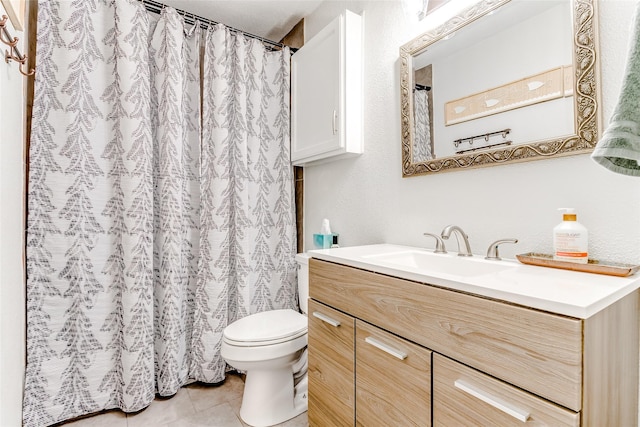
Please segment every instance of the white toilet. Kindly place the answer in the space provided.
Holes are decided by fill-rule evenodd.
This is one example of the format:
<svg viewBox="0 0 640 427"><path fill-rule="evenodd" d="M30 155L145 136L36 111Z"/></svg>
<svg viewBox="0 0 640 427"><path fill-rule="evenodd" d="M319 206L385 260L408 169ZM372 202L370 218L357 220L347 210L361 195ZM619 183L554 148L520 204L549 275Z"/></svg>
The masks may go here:
<svg viewBox="0 0 640 427"><path fill-rule="evenodd" d="M238 370L246 372L245 386L240 415L244 422L255 427L267 427L283 422L307 411L307 332L308 264L309 255L305 254L296 254L298 266L298 288L301 313L290 309L276 310L258 313L240 319L227 326L224 331L221 349L221 355L229 365Z"/></svg>

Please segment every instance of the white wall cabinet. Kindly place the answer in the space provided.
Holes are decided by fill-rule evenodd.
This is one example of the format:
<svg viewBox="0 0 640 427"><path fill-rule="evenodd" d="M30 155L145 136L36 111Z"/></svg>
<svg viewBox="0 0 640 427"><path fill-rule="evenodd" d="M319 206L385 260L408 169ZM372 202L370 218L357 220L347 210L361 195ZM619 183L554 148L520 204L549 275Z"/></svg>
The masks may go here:
<svg viewBox="0 0 640 427"><path fill-rule="evenodd" d="M345 9L344 12L312 38L292 56L291 72L292 86L292 114L291 155L293 164L300 166L338 159L363 153L362 118L362 99L363 95L362 70L362 17Z"/></svg>

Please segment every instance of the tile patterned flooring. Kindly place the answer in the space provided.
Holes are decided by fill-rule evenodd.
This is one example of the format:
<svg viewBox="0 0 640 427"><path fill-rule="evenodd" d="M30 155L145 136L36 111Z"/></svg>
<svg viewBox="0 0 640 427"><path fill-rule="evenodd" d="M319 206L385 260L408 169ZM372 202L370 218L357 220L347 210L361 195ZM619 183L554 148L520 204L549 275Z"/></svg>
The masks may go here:
<svg viewBox="0 0 640 427"><path fill-rule="evenodd" d="M107 411L99 414L63 423L62 427L214 427L248 427L239 417L239 413L244 385L242 377L236 374L229 373L223 385L215 386L196 383L181 388L177 394L170 398L157 398L145 409L137 413L127 414L118 410ZM306 412L277 426L283 427L308 427L307 414Z"/></svg>

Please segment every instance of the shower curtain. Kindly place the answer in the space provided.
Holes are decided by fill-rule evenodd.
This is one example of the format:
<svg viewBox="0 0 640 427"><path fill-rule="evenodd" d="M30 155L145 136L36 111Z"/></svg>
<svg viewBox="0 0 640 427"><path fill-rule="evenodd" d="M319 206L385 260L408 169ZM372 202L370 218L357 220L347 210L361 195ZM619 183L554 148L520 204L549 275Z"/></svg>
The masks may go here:
<svg viewBox="0 0 640 427"><path fill-rule="evenodd" d="M295 229L292 169L289 160L289 51L270 52L260 43L219 25L204 30L186 25L174 9L165 8L159 18L148 14L137 0L39 0L37 59L28 188L27 248L27 361L23 415L24 426L43 426L106 409L117 408L130 412L144 409L157 393L168 397L190 381L221 382L227 368L219 353L222 329L234 320L255 312L279 308L296 308Z"/></svg>
<svg viewBox="0 0 640 427"><path fill-rule="evenodd" d="M414 92L414 111L415 133L412 157L412 162L420 162L430 160L433 158L431 146L431 132L429 114L429 103L427 90L423 89L416 89Z"/></svg>

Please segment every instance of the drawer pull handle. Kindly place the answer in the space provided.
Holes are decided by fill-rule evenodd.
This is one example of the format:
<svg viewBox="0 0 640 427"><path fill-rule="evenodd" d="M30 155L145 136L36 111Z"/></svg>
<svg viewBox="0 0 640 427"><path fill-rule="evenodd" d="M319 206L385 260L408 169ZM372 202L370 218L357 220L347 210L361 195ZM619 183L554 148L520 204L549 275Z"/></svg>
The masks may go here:
<svg viewBox="0 0 640 427"><path fill-rule="evenodd" d="M407 358L407 354L399 350L393 348L379 341L372 337L365 338L365 342L399 359L399 360L403 360Z"/></svg>
<svg viewBox="0 0 640 427"><path fill-rule="evenodd" d="M333 135L336 135L337 133L337 126L336 128L337 120L337 111L333 109L332 124Z"/></svg>
<svg viewBox="0 0 640 427"><path fill-rule="evenodd" d="M456 380L454 383L455 387L473 396L482 401L507 414L517 419L522 422L527 422L530 416L530 413L511 404L499 398L493 396L485 392L462 380Z"/></svg>
<svg viewBox="0 0 640 427"><path fill-rule="evenodd" d="M315 311L314 310L313 315L313 316L317 318L326 323L330 324L331 326L338 327L340 326L340 322L330 317L325 315L322 313Z"/></svg>

